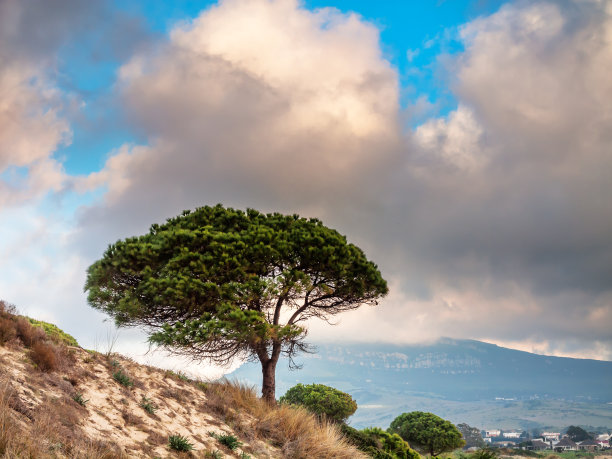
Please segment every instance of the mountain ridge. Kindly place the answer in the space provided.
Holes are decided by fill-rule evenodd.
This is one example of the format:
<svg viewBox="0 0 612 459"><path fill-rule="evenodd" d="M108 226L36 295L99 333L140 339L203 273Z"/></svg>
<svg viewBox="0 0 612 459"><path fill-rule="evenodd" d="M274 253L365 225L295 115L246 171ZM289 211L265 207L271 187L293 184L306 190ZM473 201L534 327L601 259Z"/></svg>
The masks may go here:
<svg viewBox="0 0 612 459"><path fill-rule="evenodd" d="M314 382L326 384L351 393L361 407L351 420L357 426L375 425L390 421L398 412L399 407L406 409L433 405L437 412L451 417L473 412L467 418L481 427L493 423L520 428L554 425L562 420L561 413L570 402L577 418L583 421L591 419L594 425L612 425L612 391L612 362L596 360L541 355L512 349L480 341L445 338L431 344L399 345L380 343L351 343L317 344L317 353L298 357L298 363L303 364L302 370L289 372L286 365L279 364L277 371L277 395L281 395L290 387L299 382L308 384ZM229 375L255 384L259 383L260 371L257 365L247 364ZM498 413L499 421L477 416L478 411ZM547 413L534 412L536 406ZM517 406L498 407L500 403ZM456 418L457 423L469 420ZM597 413L589 417L588 412Z"/></svg>

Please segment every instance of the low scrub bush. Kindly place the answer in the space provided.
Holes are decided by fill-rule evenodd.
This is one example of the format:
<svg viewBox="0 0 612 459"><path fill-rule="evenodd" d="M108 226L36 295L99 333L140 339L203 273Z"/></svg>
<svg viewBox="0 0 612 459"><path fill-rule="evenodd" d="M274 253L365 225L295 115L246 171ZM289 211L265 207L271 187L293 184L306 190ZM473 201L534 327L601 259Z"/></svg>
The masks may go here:
<svg viewBox="0 0 612 459"><path fill-rule="evenodd" d="M420 455L415 451L410 448L409 444L396 434L391 434L379 428L370 428L358 430L343 423L341 429L347 440L369 456L376 459L419 459Z"/></svg>
<svg viewBox="0 0 612 459"><path fill-rule="evenodd" d="M134 386L134 383L130 377L120 369L114 373L113 374L113 379L122 385L129 388Z"/></svg>
<svg viewBox="0 0 612 459"><path fill-rule="evenodd" d="M32 345L29 355L31 359L41 371L48 372L56 370L58 366L58 359L56 351L54 347L51 343L44 342L37 342Z"/></svg>
<svg viewBox="0 0 612 459"><path fill-rule="evenodd" d="M16 337L15 322L9 318L4 317L0 317L0 345L3 345Z"/></svg>
<svg viewBox="0 0 612 459"><path fill-rule="evenodd" d="M8 303L3 300L0 300L0 317L5 318L9 318L17 314L17 310L15 306L15 305Z"/></svg>
<svg viewBox="0 0 612 459"><path fill-rule="evenodd" d="M47 337L46 333L42 329L37 327L33 327L29 321L26 318L20 317L16 320L16 327L17 335L26 347L31 347L37 342L45 341Z"/></svg>
<svg viewBox="0 0 612 459"><path fill-rule="evenodd" d="M190 443L187 438L180 435L172 435L169 437L169 441L168 445L172 450L186 452L194 450L193 446L194 445Z"/></svg>
<svg viewBox="0 0 612 459"><path fill-rule="evenodd" d="M78 346L78 343L74 337L65 332L55 325L47 322L41 321L27 317L24 318L35 328L39 328L45 332L46 336L56 343L60 344L64 344L70 346Z"/></svg>
<svg viewBox="0 0 612 459"><path fill-rule="evenodd" d="M285 395L280 398L280 402L295 405L301 405L318 416L321 417L325 416L329 420L337 422L343 422L355 412L357 408L357 404L350 395L332 387L320 384L316 384L306 385L298 384L288 390Z"/></svg>

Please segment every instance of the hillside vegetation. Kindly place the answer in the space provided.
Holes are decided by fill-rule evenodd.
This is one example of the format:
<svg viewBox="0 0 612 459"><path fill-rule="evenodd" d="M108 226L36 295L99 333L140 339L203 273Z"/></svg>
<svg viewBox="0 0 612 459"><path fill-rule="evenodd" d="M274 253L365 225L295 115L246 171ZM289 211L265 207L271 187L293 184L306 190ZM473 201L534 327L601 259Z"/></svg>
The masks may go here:
<svg viewBox="0 0 612 459"><path fill-rule="evenodd" d="M116 354L107 355L85 350L77 346L59 329L19 316L4 303L0 302L0 457L61 458L192 457L197 458L362 458L366 457L348 442L335 424L319 419L304 409L284 405L272 406L258 398L253 388L227 381L208 383L191 380L183 375L139 364ZM182 444L186 452L171 450L170 443L180 450Z"/></svg>

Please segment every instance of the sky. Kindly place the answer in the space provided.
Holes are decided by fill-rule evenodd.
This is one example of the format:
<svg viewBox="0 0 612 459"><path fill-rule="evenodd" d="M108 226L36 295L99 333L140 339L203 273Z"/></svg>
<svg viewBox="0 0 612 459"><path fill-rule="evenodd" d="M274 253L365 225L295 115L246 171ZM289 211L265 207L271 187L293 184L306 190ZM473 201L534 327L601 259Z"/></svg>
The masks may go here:
<svg viewBox="0 0 612 459"><path fill-rule="evenodd" d="M612 360L612 1L600 0L517 1L443 0L370 2L351 0L245 0L150 2L143 0L0 0L0 297L28 315L56 323L88 348L108 346L114 333L111 321L88 306L83 288L86 270L116 240L145 233L149 226L199 206L216 204L316 217L362 248L390 283L390 294L376 307L364 307L337 317L337 324L309 323L311 341L427 343L441 337L476 339L542 354ZM143 360L159 358L149 353L141 330L120 330L115 348Z"/></svg>

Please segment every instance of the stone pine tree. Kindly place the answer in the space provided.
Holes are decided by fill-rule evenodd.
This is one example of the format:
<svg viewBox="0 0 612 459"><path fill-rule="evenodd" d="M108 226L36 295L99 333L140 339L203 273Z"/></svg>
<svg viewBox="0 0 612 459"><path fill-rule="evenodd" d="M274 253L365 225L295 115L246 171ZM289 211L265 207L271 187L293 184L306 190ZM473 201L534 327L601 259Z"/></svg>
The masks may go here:
<svg viewBox="0 0 612 459"><path fill-rule="evenodd" d="M456 427L449 421L443 419L431 413L415 411L401 414L392 421L388 430L389 433L396 433L412 446L421 452L436 456L446 451L451 451L465 445L462 435Z"/></svg>
<svg viewBox="0 0 612 459"><path fill-rule="evenodd" d="M258 360L262 368L262 397L271 402L275 402L275 369L280 356L284 355L290 359L299 351L307 351L305 322L313 317L328 320L336 314L357 308L363 304L375 305L389 290L376 265L367 259L362 250L346 241L345 237L316 219L305 219L296 215L266 214L250 209L245 212L217 205L185 212L161 225L153 224L148 234L119 241L109 246L102 258L89 267L85 288L90 306L112 315L118 326L142 326L149 332L149 341L175 353L191 357L197 361L206 360L225 365L237 357Z"/></svg>

